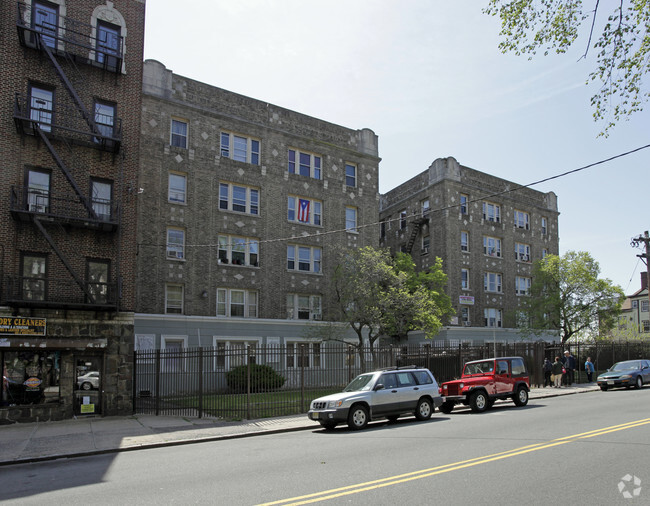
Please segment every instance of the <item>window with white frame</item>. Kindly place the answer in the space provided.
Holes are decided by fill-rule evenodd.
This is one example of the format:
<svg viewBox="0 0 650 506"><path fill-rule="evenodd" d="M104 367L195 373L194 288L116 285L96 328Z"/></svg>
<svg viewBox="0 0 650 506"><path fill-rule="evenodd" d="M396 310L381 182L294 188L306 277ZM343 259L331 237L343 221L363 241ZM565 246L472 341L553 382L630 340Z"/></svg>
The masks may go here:
<svg viewBox="0 0 650 506"><path fill-rule="evenodd" d="M260 142L259 140L227 132L221 132L220 152L222 157L230 158L234 160L255 165L260 165Z"/></svg>
<svg viewBox="0 0 650 506"><path fill-rule="evenodd" d="M461 308L461 319L464 325L469 326L470 322L470 316L469 307L465 306Z"/></svg>
<svg viewBox="0 0 650 506"><path fill-rule="evenodd" d="M530 227L530 218L529 213L523 211L515 210L514 213L514 223L515 227L528 230Z"/></svg>
<svg viewBox="0 0 650 506"><path fill-rule="evenodd" d="M486 272L484 275L484 290L488 292L501 293L502 291L502 275L499 273L490 272Z"/></svg>
<svg viewBox="0 0 650 506"><path fill-rule="evenodd" d="M466 252L470 251L469 250L469 232L467 231L461 231L461 237L460 235L461 241L461 251Z"/></svg>
<svg viewBox="0 0 650 506"><path fill-rule="evenodd" d="M646 300L642 300L641 303L641 312L648 312L649 307L649 303L650 301Z"/></svg>
<svg viewBox="0 0 650 506"><path fill-rule="evenodd" d="M542 217L541 220L541 229L542 235L547 235L548 229L548 224L547 219L546 217Z"/></svg>
<svg viewBox="0 0 650 506"><path fill-rule="evenodd" d="M515 243L515 259L518 261L527 262L531 262L530 245L521 243Z"/></svg>
<svg viewBox="0 0 650 506"><path fill-rule="evenodd" d="M348 206L345 210L345 227L348 232L358 232L357 227L357 215L358 211L356 207L352 207Z"/></svg>
<svg viewBox="0 0 650 506"><path fill-rule="evenodd" d="M184 247L185 231L181 229L175 228L167 228L167 258L170 259L182 260L185 259L184 251Z"/></svg>
<svg viewBox="0 0 650 506"><path fill-rule="evenodd" d="M173 284L167 284L165 287L165 314L183 314L183 305L184 289L183 285Z"/></svg>
<svg viewBox="0 0 650 506"><path fill-rule="evenodd" d="M224 288L217 288L217 316L226 317L258 318L258 291Z"/></svg>
<svg viewBox="0 0 650 506"><path fill-rule="evenodd" d="M185 370L185 359L183 351L187 346L187 336L169 336L163 335L161 338L161 365L164 372L181 372Z"/></svg>
<svg viewBox="0 0 650 506"><path fill-rule="evenodd" d="M170 142L171 146L187 149L188 131L188 122L184 120L171 118L171 135Z"/></svg>
<svg viewBox="0 0 650 506"><path fill-rule="evenodd" d="M405 229L407 225L407 213L406 209L400 211L399 215L400 225L400 229Z"/></svg>
<svg viewBox="0 0 650 506"><path fill-rule="evenodd" d="M321 156L311 153L305 152L295 149L288 149L288 172L291 174L298 174L302 176L310 177L318 180L322 179L322 160Z"/></svg>
<svg viewBox="0 0 650 506"><path fill-rule="evenodd" d="M251 363L257 363L257 349L259 344L257 340L253 340L238 338L225 338L214 336L213 345L216 350L215 365L215 370L229 370L233 368L247 364L250 359Z"/></svg>
<svg viewBox="0 0 650 506"><path fill-rule="evenodd" d="M286 342L286 368L297 368L322 367L322 362L321 343L315 342Z"/></svg>
<svg viewBox="0 0 650 506"><path fill-rule="evenodd" d="M353 164L347 163L345 165L345 176L346 186L351 187L357 187L357 166Z"/></svg>
<svg viewBox="0 0 650 506"><path fill-rule="evenodd" d="M426 199L421 202L421 213L422 217L428 217L430 210L430 203L429 199Z"/></svg>
<svg viewBox="0 0 650 506"><path fill-rule="evenodd" d="M502 312L500 309L492 308L484 308L484 323L486 327L498 328L502 327Z"/></svg>
<svg viewBox="0 0 650 506"><path fill-rule="evenodd" d="M501 240L498 238L487 236L483 236L483 243L484 255L495 257L501 257Z"/></svg>
<svg viewBox="0 0 650 506"><path fill-rule="evenodd" d="M288 214L287 216L289 221L320 226L322 226L322 222L323 206L321 201L306 198L297 196L288 196Z"/></svg>
<svg viewBox="0 0 650 506"><path fill-rule="evenodd" d="M468 214L468 210L469 196L465 194L460 194L460 213L463 214Z"/></svg>
<svg viewBox="0 0 650 506"><path fill-rule="evenodd" d="M255 238L239 236L225 235L218 235L218 255L219 263L246 266L251 266L255 267L259 266L259 240Z"/></svg>
<svg viewBox="0 0 650 506"><path fill-rule="evenodd" d="M308 295L291 293L287 295L287 319L316 320L322 320L322 299L321 295Z"/></svg>
<svg viewBox="0 0 650 506"><path fill-rule="evenodd" d="M430 237L428 234L422 236L422 241L421 254L427 254L429 253L430 243Z"/></svg>
<svg viewBox="0 0 650 506"><path fill-rule="evenodd" d="M469 290L470 286L470 282L469 269L465 268L461 268L461 289L465 290Z"/></svg>
<svg viewBox="0 0 650 506"><path fill-rule="evenodd" d="M517 276L515 280L516 284L516 295L529 295L532 281L533 280L529 277Z"/></svg>
<svg viewBox="0 0 650 506"><path fill-rule="evenodd" d="M487 202L483 202L483 219L487 221L496 222L500 222L500 205L493 203Z"/></svg>
<svg viewBox="0 0 650 506"><path fill-rule="evenodd" d="M303 272L320 273L321 271L321 263L322 249L319 247L312 247L289 244L287 247L287 270L295 270Z"/></svg>
<svg viewBox="0 0 650 506"><path fill-rule="evenodd" d="M187 179L185 175L177 173L169 173L168 184L168 201L174 203L186 203L187 183Z"/></svg>
<svg viewBox="0 0 650 506"><path fill-rule="evenodd" d="M220 183L219 198L219 209L224 210L255 215L259 215L259 189L245 186L228 183Z"/></svg>

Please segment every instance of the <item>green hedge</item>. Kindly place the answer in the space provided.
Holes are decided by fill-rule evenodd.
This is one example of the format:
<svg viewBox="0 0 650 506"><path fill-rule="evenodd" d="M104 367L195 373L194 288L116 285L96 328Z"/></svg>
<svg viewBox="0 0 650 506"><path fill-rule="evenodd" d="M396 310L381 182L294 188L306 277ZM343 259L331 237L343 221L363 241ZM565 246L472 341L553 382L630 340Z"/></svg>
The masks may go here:
<svg viewBox="0 0 650 506"><path fill-rule="evenodd" d="M250 392L261 392L279 389L283 386L286 380L283 376L279 374L271 367L266 365L250 364ZM227 383L230 389L236 392L247 392L248 368L247 364L233 368L226 375Z"/></svg>

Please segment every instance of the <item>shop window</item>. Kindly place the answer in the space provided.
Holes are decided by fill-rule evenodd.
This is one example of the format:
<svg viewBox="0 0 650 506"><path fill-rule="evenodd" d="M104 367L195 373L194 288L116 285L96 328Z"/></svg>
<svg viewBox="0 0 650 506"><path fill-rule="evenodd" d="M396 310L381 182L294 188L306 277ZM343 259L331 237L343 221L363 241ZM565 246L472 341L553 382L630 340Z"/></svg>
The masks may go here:
<svg viewBox="0 0 650 506"><path fill-rule="evenodd" d="M3 364L3 380L1 406L13 406L29 404L43 404L56 402L60 401L60 352L54 351L45 353L29 351L6 351L0 353Z"/></svg>

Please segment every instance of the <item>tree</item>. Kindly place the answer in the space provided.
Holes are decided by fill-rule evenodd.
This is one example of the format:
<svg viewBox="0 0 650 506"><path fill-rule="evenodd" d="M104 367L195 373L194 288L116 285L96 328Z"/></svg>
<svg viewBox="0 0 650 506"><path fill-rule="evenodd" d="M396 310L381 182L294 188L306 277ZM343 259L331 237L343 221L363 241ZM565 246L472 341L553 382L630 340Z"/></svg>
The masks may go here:
<svg viewBox="0 0 650 506"><path fill-rule="evenodd" d="M617 320L624 297L624 291L608 279L599 279L600 269L599 264L586 252L569 251L562 256L550 255L535 263L530 297L526 299L524 309L528 330L533 333L551 329L560 331L562 344L574 337L584 337L588 334L604 333L613 327Z"/></svg>
<svg viewBox="0 0 650 506"><path fill-rule="evenodd" d="M650 96L650 91L644 89L644 76L650 69L650 0L620 0L614 3L602 3L611 7L599 37L595 40L596 23L600 20L601 1L592 0L586 9L582 0L490 0L483 12L500 18L502 42L498 45L502 52L513 52L517 55L528 54L530 59L542 49L545 56L551 51L564 54L581 35L589 35L582 58L586 58L593 40L593 49L597 51L596 68L589 75L587 82L600 80L600 89L591 99L594 121L605 121L605 126L601 134L605 135L620 120L642 110L644 104ZM588 26L581 30L583 23Z"/></svg>

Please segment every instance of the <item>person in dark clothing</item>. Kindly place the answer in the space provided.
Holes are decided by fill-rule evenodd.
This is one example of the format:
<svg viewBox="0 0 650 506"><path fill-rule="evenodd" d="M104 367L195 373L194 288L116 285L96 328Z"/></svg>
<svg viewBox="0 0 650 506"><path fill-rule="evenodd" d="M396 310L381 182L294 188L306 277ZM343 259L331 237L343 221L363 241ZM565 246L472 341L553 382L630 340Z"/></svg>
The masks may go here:
<svg viewBox="0 0 650 506"><path fill-rule="evenodd" d="M595 371L594 365L591 360L591 357L588 357L585 363L585 370L587 377L588 384L589 382L590 384L593 380L593 375Z"/></svg>
<svg viewBox="0 0 650 506"><path fill-rule="evenodd" d="M564 365L566 381L566 385L569 386L574 382L574 373L576 366L576 360L574 356L568 350L564 352L565 357L564 358Z"/></svg>
<svg viewBox="0 0 650 506"><path fill-rule="evenodd" d="M545 358L544 361L543 365L544 379L544 387L551 386L552 386L552 382L551 378L552 372L552 364L548 358Z"/></svg>
<svg viewBox="0 0 650 506"><path fill-rule="evenodd" d="M554 384L554 388L561 388L561 384L563 373L562 374L563 369L563 365L561 361L559 356L556 356L553 364L552 365L552 377Z"/></svg>

